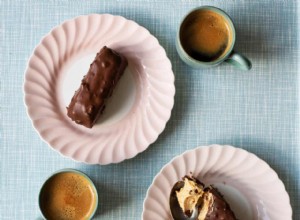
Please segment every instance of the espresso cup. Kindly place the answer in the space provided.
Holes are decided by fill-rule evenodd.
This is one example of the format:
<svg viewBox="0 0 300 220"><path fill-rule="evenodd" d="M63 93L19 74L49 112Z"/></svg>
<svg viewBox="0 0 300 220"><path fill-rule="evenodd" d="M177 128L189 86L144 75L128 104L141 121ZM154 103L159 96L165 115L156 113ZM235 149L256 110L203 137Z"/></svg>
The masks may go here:
<svg viewBox="0 0 300 220"><path fill-rule="evenodd" d="M201 6L189 12L183 19L178 30L176 40L176 49L181 59L190 66L196 68L202 68L213 67L223 62L229 63L243 70L250 70L252 65L248 58L234 51L234 47L236 38L236 33L234 25L231 18L221 9L211 6Z"/></svg>
<svg viewBox="0 0 300 220"><path fill-rule="evenodd" d="M95 186L89 177L83 173L77 170L71 169L65 169L57 171L53 174L46 180L41 189L39 195L39 207L43 218L48 220L57 219L87 220L92 219L96 211L98 204L98 196L97 191Z"/></svg>

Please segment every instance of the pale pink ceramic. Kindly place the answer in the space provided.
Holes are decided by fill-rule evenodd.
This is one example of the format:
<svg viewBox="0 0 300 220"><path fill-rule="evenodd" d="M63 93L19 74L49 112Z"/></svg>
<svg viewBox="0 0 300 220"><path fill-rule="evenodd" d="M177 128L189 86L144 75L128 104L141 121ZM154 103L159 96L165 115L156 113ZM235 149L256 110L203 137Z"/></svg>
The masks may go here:
<svg viewBox="0 0 300 220"><path fill-rule="evenodd" d="M162 170L157 174L148 190L144 203L142 218L144 220L165 220L172 219L169 206L169 195L174 184L185 176L192 174L205 184L212 184L218 188L228 202L239 220L292 220L292 212L289 197L282 182L276 173L267 163L260 159L255 155L244 150L230 146L210 145L212 146L202 146L192 150L187 151L174 159L162 168Z"/></svg>
<svg viewBox="0 0 300 220"><path fill-rule="evenodd" d="M134 22L121 17L108 14L91 14L93 15L82 16L67 21L53 29L40 43L35 49L28 63L24 83L25 103L28 114L32 121L33 125L42 138L55 150L66 156L78 161L94 164L103 164L116 163L135 156L144 150L157 139L158 135L163 131L170 116L174 101L175 87L171 64L158 40L145 29ZM96 54L105 45L128 57L129 65L107 105L104 115L93 128L89 129L74 123L67 117L66 109L75 91L79 87L82 77L87 73L89 66Z"/></svg>

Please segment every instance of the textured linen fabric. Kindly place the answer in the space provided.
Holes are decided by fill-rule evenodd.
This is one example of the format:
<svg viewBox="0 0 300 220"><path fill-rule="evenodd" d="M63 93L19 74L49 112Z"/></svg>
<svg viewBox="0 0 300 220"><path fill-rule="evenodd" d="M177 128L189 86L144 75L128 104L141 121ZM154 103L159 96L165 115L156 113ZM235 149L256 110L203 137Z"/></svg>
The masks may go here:
<svg viewBox="0 0 300 220"><path fill-rule="evenodd" d="M300 219L300 176L299 103L300 49L299 38L299 3L295 1L274 0L264 1L214 1L183 0L179 1L127 0L111 1L45 1L1 1L0 3L1 29L0 69L1 75L0 99L1 133L0 168L1 174L0 219L35 219L39 214L37 199L40 187L46 178L56 170L64 168L76 168L88 174L96 184L99 194L99 205L95 219L141 219L143 199L154 177L164 165L177 155L201 145L215 144L228 144L245 149L257 155L268 163L278 174L289 193L293 210L293 219ZM92 13L109 13L122 16L135 21L149 30L165 49L172 64L176 80L175 84L176 88L175 103L170 120L162 134L148 149L134 158L118 164L102 166L79 163L66 158L54 151L43 142L32 126L23 103L23 91L24 72L30 55L43 36L66 19L71 19L77 16ZM180 60L175 48L175 38L177 29L181 19L190 9L203 5L212 5L224 9L232 18L236 27L237 35L236 50L248 56L254 65L250 72L240 71L231 66L224 64L211 69L195 70L187 66Z"/></svg>

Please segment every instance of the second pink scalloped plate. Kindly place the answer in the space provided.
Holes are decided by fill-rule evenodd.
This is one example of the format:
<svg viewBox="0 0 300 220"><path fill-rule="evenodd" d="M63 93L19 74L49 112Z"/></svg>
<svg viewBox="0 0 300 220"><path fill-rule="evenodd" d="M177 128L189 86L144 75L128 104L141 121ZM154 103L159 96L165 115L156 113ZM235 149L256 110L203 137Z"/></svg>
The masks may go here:
<svg viewBox="0 0 300 220"><path fill-rule="evenodd" d="M230 146L213 145L209 146L203 146L187 151L176 157L162 168L161 171L157 174L148 190L144 203L142 217L143 220L172 220L169 204L169 195L174 184L185 176L191 174L207 185L213 184L223 194L233 210L238 219L243 220L292 220L292 211L289 196L286 191L284 185L274 170L264 161L259 158L255 155L242 149Z"/></svg>

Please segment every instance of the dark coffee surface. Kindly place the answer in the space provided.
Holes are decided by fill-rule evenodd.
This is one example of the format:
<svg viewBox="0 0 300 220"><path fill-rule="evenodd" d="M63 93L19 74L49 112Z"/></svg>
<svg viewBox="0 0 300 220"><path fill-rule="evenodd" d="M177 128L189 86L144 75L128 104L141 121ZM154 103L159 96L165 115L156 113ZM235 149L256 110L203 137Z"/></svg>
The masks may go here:
<svg viewBox="0 0 300 220"><path fill-rule="evenodd" d="M43 213L47 220L84 220L89 218L95 208L96 202L95 192L94 192L92 187L88 180L84 177L82 175L70 172L66 172L64 173L60 173L55 175L48 180L43 187L40 197L40 203L41 209Z"/></svg>
<svg viewBox="0 0 300 220"><path fill-rule="evenodd" d="M82 81L79 89L75 93L67 109L67 115L74 121L78 124L84 125L86 127L91 128L96 122L102 113L105 107L105 103L107 99L111 96L114 89L121 76L122 76L126 67L128 63L125 57L121 55L109 48L105 46L100 51L91 65L88 72Z"/></svg>
<svg viewBox="0 0 300 220"><path fill-rule="evenodd" d="M193 58L200 61L209 62L217 59L227 52L230 45L231 45L232 39L231 33L228 25L226 20L220 15L215 12L207 10L200 10L191 13L183 22L180 31L180 40L183 47L186 52Z"/></svg>

